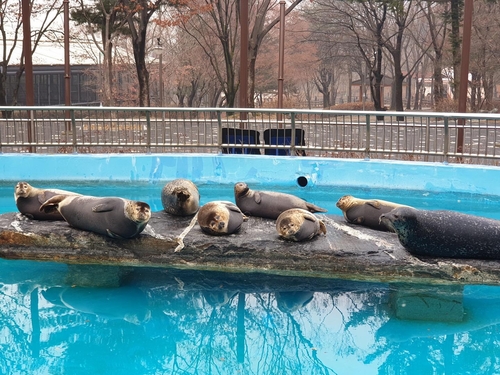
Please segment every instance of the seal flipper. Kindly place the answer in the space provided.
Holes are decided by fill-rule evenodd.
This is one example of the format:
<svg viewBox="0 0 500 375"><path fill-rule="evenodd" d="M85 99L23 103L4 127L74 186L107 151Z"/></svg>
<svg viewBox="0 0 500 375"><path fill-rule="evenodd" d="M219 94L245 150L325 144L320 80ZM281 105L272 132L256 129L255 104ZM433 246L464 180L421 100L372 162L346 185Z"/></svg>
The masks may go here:
<svg viewBox="0 0 500 375"><path fill-rule="evenodd" d="M106 229L106 232L109 237L116 239L125 239L125 238L113 232L108 229Z"/></svg>
<svg viewBox="0 0 500 375"><path fill-rule="evenodd" d="M306 202L307 211L308 209L311 212L327 212L327 210L325 209L308 202Z"/></svg>
<svg viewBox="0 0 500 375"><path fill-rule="evenodd" d="M56 211L57 209L58 211L59 203L67 197L67 195L59 194L61 195L56 195L42 203L39 209L41 213L42 212L49 213Z"/></svg>
<svg viewBox="0 0 500 375"><path fill-rule="evenodd" d="M262 203L261 202L261 196L259 192L254 192L254 201L258 204Z"/></svg>
<svg viewBox="0 0 500 375"><path fill-rule="evenodd" d="M327 231L325 223L321 220L319 220L320 228L320 233L322 233L326 235L327 233Z"/></svg>
<svg viewBox="0 0 500 375"><path fill-rule="evenodd" d="M377 200L370 200L365 203L371 206L376 209L380 210L382 207L381 203Z"/></svg>
<svg viewBox="0 0 500 375"><path fill-rule="evenodd" d="M111 205L106 203L102 203L92 207L92 212L108 212L113 210L115 208Z"/></svg>

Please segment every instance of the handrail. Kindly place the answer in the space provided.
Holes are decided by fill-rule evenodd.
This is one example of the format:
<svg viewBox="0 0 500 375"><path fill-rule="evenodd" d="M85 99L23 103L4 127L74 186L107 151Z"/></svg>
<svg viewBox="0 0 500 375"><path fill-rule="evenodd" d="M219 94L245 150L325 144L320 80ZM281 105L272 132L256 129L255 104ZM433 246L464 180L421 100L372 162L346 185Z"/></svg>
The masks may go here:
<svg viewBox="0 0 500 375"><path fill-rule="evenodd" d="M500 115L495 113L468 113L364 111L254 108L194 108L57 106L53 107L25 106L0 107L0 152L76 153L93 152L198 152L221 153L223 149L239 150L268 149L286 150L291 155L297 155L304 151L310 156L355 157L368 159L372 157L412 160L472 163L500 165ZM285 128L295 134L296 130L305 130L305 144L297 144L295 137L278 140L276 144L250 143L246 138L223 144L222 128L243 128L263 134L266 129ZM239 114L246 114L244 119L239 119ZM458 135L463 130L463 141Z"/></svg>

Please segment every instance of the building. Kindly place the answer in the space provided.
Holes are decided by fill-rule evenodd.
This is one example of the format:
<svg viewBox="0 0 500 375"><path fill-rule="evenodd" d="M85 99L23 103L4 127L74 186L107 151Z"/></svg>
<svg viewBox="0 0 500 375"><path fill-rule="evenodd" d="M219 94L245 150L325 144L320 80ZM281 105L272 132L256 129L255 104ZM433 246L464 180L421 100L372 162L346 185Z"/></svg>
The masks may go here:
<svg viewBox="0 0 500 375"><path fill-rule="evenodd" d="M34 95L34 106L56 106L65 104L65 78L64 65L33 65ZM70 80L71 90L71 105L99 105L99 97L96 82L96 75L92 73L96 70L96 65L71 65L71 72ZM16 66L10 66L7 70L6 91L6 102L8 105L12 103L16 84L16 73L20 67ZM23 74L20 84L17 103L19 105L26 105L25 75Z"/></svg>

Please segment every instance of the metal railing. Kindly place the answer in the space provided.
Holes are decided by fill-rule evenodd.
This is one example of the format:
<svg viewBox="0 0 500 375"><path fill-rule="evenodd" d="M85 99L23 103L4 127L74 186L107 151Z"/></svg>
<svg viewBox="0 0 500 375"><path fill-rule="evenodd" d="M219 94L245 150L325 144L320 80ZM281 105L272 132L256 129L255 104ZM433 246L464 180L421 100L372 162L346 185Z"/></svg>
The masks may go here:
<svg viewBox="0 0 500 375"><path fill-rule="evenodd" d="M0 107L0 152L7 153L35 152L40 153L154 153L175 152L228 153L252 153L357 158L372 158L452 162L499 165L500 161L500 114L466 113L343 111L284 109L202 108L75 107L63 107Z"/></svg>

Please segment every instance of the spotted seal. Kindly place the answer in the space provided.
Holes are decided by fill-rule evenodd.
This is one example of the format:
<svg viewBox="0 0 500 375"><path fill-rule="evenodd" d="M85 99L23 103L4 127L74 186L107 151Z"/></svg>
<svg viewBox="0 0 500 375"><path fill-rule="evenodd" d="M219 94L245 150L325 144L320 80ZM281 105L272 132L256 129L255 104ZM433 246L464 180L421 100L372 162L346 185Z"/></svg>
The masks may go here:
<svg viewBox="0 0 500 375"><path fill-rule="evenodd" d="M245 182L237 182L234 187L234 192L236 204L244 214L254 216L272 219L277 219L280 214L285 211L292 208L301 208L311 212L326 212L327 210L306 201L294 195L280 192L251 190Z"/></svg>
<svg viewBox="0 0 500 375"><path fill-rule="evenodd" d="M500 259L500 221L458 212L445 210L421 210L409 207L399 207L381 216L381 221L392 227L397 234L400 242L411 254L438 257L465 258L490 259Z"/></svg>
<svg viewBox="0 0 500 375"><path fill-rule="evenodd" d="M45 202L40 206L40 211L48 212L57 210L70 225L76 228L101 234L114 238L123 239L136 237L146 226L151 216L150 206L146 202L134 201L117 197L105 197L62 195L56 195Z"/></svg>
<svg viewBox="0 0 500 375"><path fill-rule="evenodd" d="M241 228L242 223L248 219L234 203L227 201L213 201L205 204L199 209L197 216L198 223L203 232L213 235L226 235L238 232Z"/></svg>
<svg viewBox="0 0 500 375"><path fill-rule="evenodd" d="M391 228L387 227L384 223L380 222L380 216L398 207L408 207L408 206L392 202L375 199L362 199L349 195L345 195L337 201L336 205L343 213L345 220L349 223L365 226L372 229L384 231L391 231Z"/></svg>
<svg viewBox="0 0 500 375"><path fill-rule="evenodd" d="M64 190L48 188L49 189L37 188L24 181L21 181L16 184L14 191L14 199L19 212L32 219L41 220L65 220L58 211L54 211L47 213L40 211L40 207L45 201L58 194L75 195L80 195L80 194Z"/></svg>
<svg viewBox="0 0 500 375"><path fill-rule="evenodd" d="M161 194L161 199L164 210L168 213L179 216L187 216L194 215L199 209L200 195L197 186L192 181L180 178L169 182L163 187Z"/></svg>
<svg viewBox="0 0 500 375"><path fill-rule="evenodd" d="M312 238L321 233L326 234L326 225L312 213L303 209L289 209L280 214L276 222L276 228L279 235L285 239L299 242L312 239Z"/></svg>

